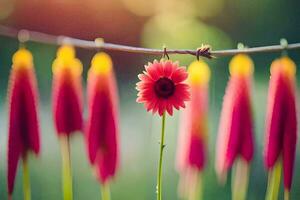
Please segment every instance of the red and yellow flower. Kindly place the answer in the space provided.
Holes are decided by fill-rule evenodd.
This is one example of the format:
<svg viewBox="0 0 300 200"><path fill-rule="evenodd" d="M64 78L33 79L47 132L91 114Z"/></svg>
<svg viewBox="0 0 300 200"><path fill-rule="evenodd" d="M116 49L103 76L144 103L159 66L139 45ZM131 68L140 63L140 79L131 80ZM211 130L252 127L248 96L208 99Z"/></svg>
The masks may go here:
<svg viewBox="0 0 300 200"><path fill-rule="evenodd" d="M254 147L253 130L252 112L250 96L251 94L251 88L252 76L254 68L252 60L247 55L239 54L232 59L230 63L230 72L231 76L227 86L222 108L217 142L216 161L216 171L220 178L225 178L227 172L232 166L237 157L239 156L248 163L252 160Z"/></svg>
<svg viewBox="0 0 300 200"><path fill-rule="evenodd" d="M275 60L271 65L271 75L269 87L266 121L266 133L265 142L264 157L266 168L270 171L274 171L277 164L280 165L282 160L284 179L284 186L286 195L288 195L291 188L295 158L297 138L297 124L296 101L296 80L295 76L296 72L296 65L289 57L283 57Z"/></svg>
<svg viewBox="0 0 300 200"><path fill-rule="evenodd" d="M208 65L202 61L195 61L189 66L188 71L189 75L188 82L190 86L191 98L186 107L182 112L180 127L179 141L178 156L178 164L179 170L184 170L190 167L195 168L200 171L203 169L206 161L206 151L207 129L208 100L208 84L210 77L210 71Z"/></svg>
<svg viewBox="0 0 300 200"><path fill-rule="evenodd" d="M198 199L195 193L197 190L197 186L199 183L199 177L205 166L207 155L206 144L207 146L207 134L208 130L207 125L208 109L209 105L208 100L208 95L210 75L210 70L208 65L202 61L194 61L188 68L189 77L188 78L188 82L190 86L191 98L187 103L186 108L182 112L180 120L180 130L178 142L177 161L177 167L180 174L179 192L182 197L186 198L194 194L195 198L192 199Z"/></svg>
<svg viewBox="0 0 300 200"><path fill-rule="evenodd" d="M252 77L254 69L254 66L251 58L244 54L239 54L233 57L229 65L230 67L230 76L223 102L219 128L216 149L216 157L215 168L220 182L224 183L227 177L227 173L235 163L235 171L233 172L232 189L232 199L245 199L248 187L249 171L250 163L253 157L254 149L254 140L253 125L251 101L251 89Z"/></svg>
<svg viewBox="0 0 300 200"><path fill-rule="evenodd" d="M21 48L14 54L12 68L10 76L8 91L9 110L8 149L8 172L7 176L8 182L8 192L10 196L13 191L15 178L19 160L22 159L24 165L26 165L28 154L31 150L34 154L38 155L40 151L40 134L39 130L38 107L37 109L38 101L38 95L37 82L36 80L32 54L27 49ZM23 177L28 175L23 170Z"/></svg>
<svg viewBox="0 0 300 200"><path fill-rule="evenodd" d="M97 177L101 183L105 184L115 175L119 159L119 144L118 137L119 133L118 112L118 95L116 82L114 74L112 61L108 54L104 53L98 53L93 57L91 67L88 73L87 89L88 95L88 113L89 111L86 130L86 139L89 158L91 163L95 168Z"/></svg>
<svg viewBox="0 0 300 200"><path fill-rule="evenodd" d="M54 61L52 67L53 75L52 96L54 124L60 141L62 160L62 182L64 199L73 199L72 184L71 160L70 157L70 135L77 131L82 131L83 126L82 111L82 79L81 77L83 68L81 63L75 56L75 50L72 46L64 45L57 50L57 57Z"/></svg>
<svg viewBox="0 0 300 200"><path fill-rule="evenodd" d="M53 63L53 87L52 91L53 105L53 115L56 129L58 134L60 135L62 134L69 135L76 131L81 131L83 122L82 117L82 87L81 83L82 79L81 77L82 73L82 65L80 61L75 58L75 51L73 47L67 45L60 47L57 53L57 57Z"/></svg>

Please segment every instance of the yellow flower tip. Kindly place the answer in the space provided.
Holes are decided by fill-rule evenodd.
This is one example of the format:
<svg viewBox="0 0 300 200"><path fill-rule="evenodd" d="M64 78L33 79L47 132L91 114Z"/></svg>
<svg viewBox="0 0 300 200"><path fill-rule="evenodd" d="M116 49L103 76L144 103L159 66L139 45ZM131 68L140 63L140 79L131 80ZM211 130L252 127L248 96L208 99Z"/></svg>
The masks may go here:
<svg viewBox="0 0 300 200"><path fill-rule="evenodd" d="M193 61L188 68L189 79L188 77L188 79L191 84L199 85L206 84L209 82L211 73L209 66L203 61Z"/></svg>
<svg viewBox="0 0 300 200"><path fill-rule="evenodd" d="M57 58L67 61L71 60L75 58L75 50L72 46L68 45L64 45L60 47L57 52Z"/></svg>
<svg viewBox="0 0 300 200"><path fill-rule="evenodd" d="M58 59L55 59L52 66L52 70L53 74L57 74L62 71L66 70L71 71L72 74L76 76L80 76L81 75L83 70L83 66L80 60L75 58L74 58L66 63L63 59L56 58Z"/></svg>
<svg viewBox="0 0 300 200"><path fill-rule="evenodd" d="M248 55L244 54L239 54L235 56L234 56L230 62L229 67L230 73L231 75L244 76L248 76L253 74L254 70L254 64L252 60Z"/></svg>
<svg viewBox="0 0 300 200"><path fill-rule="evenodd" d="M112 61L111 57L107 54L103 52L99 53L97 53L93 58L91 64L91 69L93 73L98 74L106 75L107 74L111 71L112 67Z"/></svg>
<svg viewBox="0 0 300 200"><path fill-rule="evenodd" d="M74 59L73 61L72 70L73 74L78 76L82 76L81 75L83 71L83 66L80 60L78 59Z"/></svg>
<svg viewBox="0 0 300 200"><path fill-rule="evenodd" d="M277 59L272 62L270 72L271 70L271 74L275 72L276 71L280 71L280 73L282 73L286 76L291 78L295 76L296 72L296 65L289 57L285 56L284 57Z"/></svg>
<svg viewBox="0 0 300 200"><path fill-rule="evenodd" d="M20 49L14 54L12 60L14 69L15 68L31 68L33 65L33 57L30 51L27 50L23 48L21 49Z"/></svg>
<svg viewBox="0 0 300 200"><path fill-rule="evenodd" d="M76 76L80 76L82 74L83 68L82 64L79 59L78 60L75 56L75 50L72 46L68 45L63 45L65 46L60 47L57 52L57 57L54 61L52 67L53 74L56 74L63 70L70 70L72 74Z"/></svg>
<svg viewBox="0 0 300 200"><path fill-rule="evenodd" d="M294 77L296 73L296 65L289 57L285 56L286 57L282 57L280 60L281 64L283 68L282 70L283 70L286 75L290 77Z"/></svg>

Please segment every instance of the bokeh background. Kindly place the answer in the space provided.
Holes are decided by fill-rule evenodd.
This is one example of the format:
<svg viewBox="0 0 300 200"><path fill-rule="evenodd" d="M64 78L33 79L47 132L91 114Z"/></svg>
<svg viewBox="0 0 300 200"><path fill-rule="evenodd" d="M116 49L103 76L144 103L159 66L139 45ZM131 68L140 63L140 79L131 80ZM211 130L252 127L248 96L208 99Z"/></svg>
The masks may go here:
<svg viewBox="0 0 300 200"><path fill-rule="evenodd" d="M294 0L129 0L0 0L0 24L58 35L63 35L92 40L97 37L102 37L108 42L155 48L162 48L163 44L170 48L196 48L204 44L209 44L215 49L236 48L237 42L242 42L249 47L263 45L278 44L280 39L284 37L291 43L300 42L300 1ZM121 52L108 52L112 56L119 86L121 130L121 162L118 173L111 187L113 199L118 200L146 200L155 199L156 172L160 126L160 119L146 112L143 107L135 102L136 95L135 84L138 80L136 75L141 72L145 63L159 57ZM57 46L30 42L26 46L33 52L40 94L40 110L42 137L42 152L39 158L30 157L32 199L50 200L61 199L61 162L58 141L53 127L51 111L51 64L55 56ZM267 174L262 161L262 153L266 104L270 62L281 54L279 53L253 55L255 69L253 91L253 108L255 120L256 146L255 157L251 171L248 199L264 199L267 182ZM207 60L211 68L209 128L209 160L204 177L204 200L230 199L230 179L224 187L218 185L214 169L215 140L217 131L222 100L228 76L228 62L230 57ZM11 64L11 57L19 45L17 40L0 36L0 199L7 199L6 188L7 119L7 103L6 99L7 85ZM93 176L87 158L82 134L78 133L71 140L74 187L74 199L100 199L99 185ZM179 113L177 111L174 117L167 117L166 141L167 145L164 163L164 197L168 200L176 200L178 175L174 167L177 142ZM300 160L298 147L294 181L292 188L292 199L300 199ZM84 63L84 85L91 58L96 51L77 49L77 55ZM22 171L19 167L13 199L22 199ZM185 66L196 58L189 55L171 56L171 59L178 60ZM292 51L288 53L299 66L300 63L300 51Z"/></svg>

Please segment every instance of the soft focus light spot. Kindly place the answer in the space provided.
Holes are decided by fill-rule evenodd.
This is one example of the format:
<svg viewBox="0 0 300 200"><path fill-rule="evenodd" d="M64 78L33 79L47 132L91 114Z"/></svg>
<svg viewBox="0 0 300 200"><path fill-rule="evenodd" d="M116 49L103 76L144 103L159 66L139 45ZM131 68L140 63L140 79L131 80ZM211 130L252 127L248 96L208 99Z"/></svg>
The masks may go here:
<svg viewBox="0 0 300 200"><path fill-rule="evenodd" d="M232 75L236 75L245 76L252 75L254 70L254 65L252 59L248 56L244 54L239 54L235 56L234 56L230 62L229 66L230 74Z"/></svg>
<svg viewBox="0 0 300 200"><path fill-rule="evenodd" d="M208 65L203 61L195 61L191 63L188 69L189 76L189 80L191 84L195 84L199 85L206 84L209 82L211 73Z"/></svg>
<svg viewBox="0 0 300 200"><path fill-rule="evenodd" d="M27 50L22 48L23 49L18 50L13 56L12 62L13 60L13 66L14 68L18 68L22 67L24 68L28 68L32 67L33 63L33 57L31 53Z"/></svg>
<svg viewBox="0 0 300 200"><path fill-rule="evenodd" d="M176 13L177 15L181 15L187 17L187 16L190 17L196 16L198 11L197 10L194 0L183 0L185 1L179 0L164 0L158 2L157 7L158 13L163 14L170 13Z"/></svg>
<svg viewBox="0 0 300 200"><path fill-rule="evenodd" d="M127 9L133 13L140 16L153 16L157 14L167 13L171 12L178 13L191 16L196 16L198 12L196 7L195 9L195 1L193 0L187 0L183 1L181 0L162 0L164 1L154 0L151 1L147 0L122 0L122 1Z"/></svg>
<svg viewBox="0 0 300 200"><path fill-rule="evenodd" d="M195 14L201 18L206 18L215 16L219 14L223 10L224 6L224 0L193 0L194 4Z"/></svg>
<svg viewBox="0 0 300 200"><path fill-rule="evenodd" d="M278 11L274 8L278 6L278 2L282 1L281 2L283 3L285 1L277 0L279 1L267 0L262 1L260 0L243 1L237 0L233 0L229 3L231 3L232 7L236 12L235 15L236 17L240 17L244 19L247 19L252 22L255 21L258 23L260 23L257 19L256 21L257 17L263 16L262 15L263 13L267 13L271 11ZM270 6L271 3L275 4L272 6ZM262 23L265 23L264 19L263 21L262 19Z"/></svg>
<svg viewBox="0 0 300 200"><path fill-rule="evenodd" d="M15 5L15 0L0 0L0 20L6 19L6 18L10 16L10 15L14 9Z"/></svg>
<svg viewBox="0 0 300 200"><path fill-rule="evenodd" d="M142 36L142 42L145 47L154 48L161 48L165 44L167 48L185 49L184 48L196 49L203 44L207 44L211 45L215 49L224 49L232 47L232 43L230 39L226 33L215 27L207 25L201 22L195 17L188 17L179 15L175 13L163 14L153 17L145 24ZM177 56L172 56L172 59L177 59L181 62L191 62L194 57L184 56Z"/></svg>
<svg viewBox="0 0 300 200"><path fill-rule="evenodd" d="M112 67L112 61L109 55L105 53L101 52L102 53L98 53L93 57L92 62L92 69L94 73L99 74L108 74L110 71Z"/></svg>
<svg viewBox="0 0 300 200"><path fill-rule="evenodd" d="M142 16L149 16L154 15L157 9L157 4L160 2L157 0L150 0L152 1L146 0L122 0L122 2L127 9L131 12L137 15Z"/></svg>

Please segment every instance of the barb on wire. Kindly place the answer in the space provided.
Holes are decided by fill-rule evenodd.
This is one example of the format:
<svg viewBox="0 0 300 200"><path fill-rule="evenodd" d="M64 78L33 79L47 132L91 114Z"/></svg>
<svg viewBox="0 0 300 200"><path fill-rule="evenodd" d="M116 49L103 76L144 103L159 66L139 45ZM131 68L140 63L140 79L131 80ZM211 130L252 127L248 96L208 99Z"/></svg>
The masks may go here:
<svg viewBox="0 0 300 200"><path fill-rule="evenodd" d="M163 49L163 58L167 57L168 61L170 58L167 51L167 48L164 44Z"/></svg>
<svg viewBox="0 0 300 200"><path fill-rule="evenodd" d="M211 55L211 47L208 45L203 45L199 48L197 48L196 55L197 60L201 59L200 58L200 56L202 56L208 58L208 59L215 58L215 57Z"/></svg>
<svg viewBox="0 0 300 200"><path fill-rule="evenodd" d="M212 58L224 56L229 56L241 53L253 54L254 53L281 52L279 51L287 50L300 49L300 43L281 45L282 44L275 45L255 47L250 48L238 49L217 50L213 50L207 45L203 45L199 48L195 50L185 49L154 49L138 47L109 43L104 42L104 39L101 43L101 47L102 49L119 51L135 53L139 53L156 55L185 54L189 54L197 57L197 58L201 57ZM84 48L89 49L95 49L99 48L99 43L94 41L85 40L63 36L56 36L44 33L33 31L23 30L21 31L25 31L26 35L28 41L38 42L43 43L57 45L62 45L66 40L76 47ZM12 28L0 25L0 35L15 38L17 38L20 32L19 30Z"/></svg>

